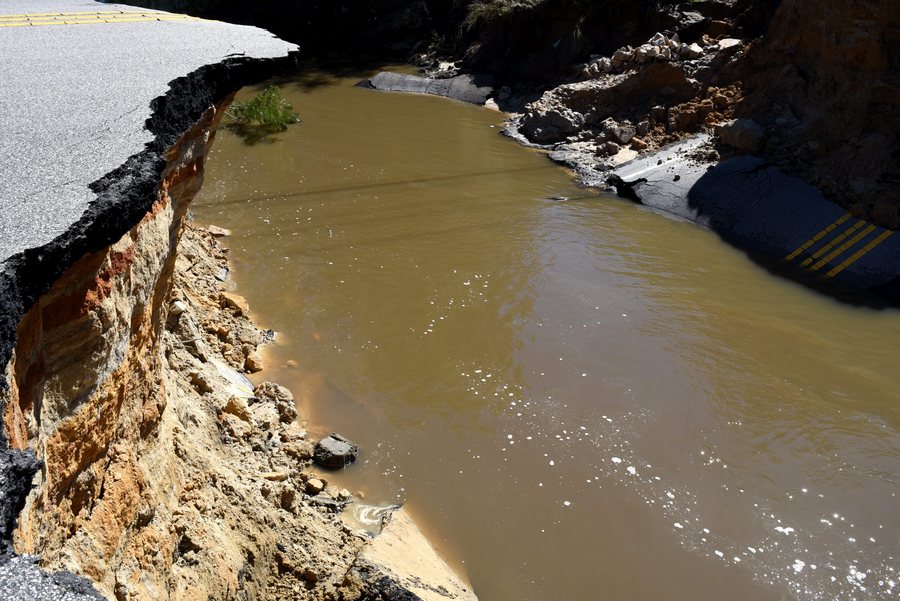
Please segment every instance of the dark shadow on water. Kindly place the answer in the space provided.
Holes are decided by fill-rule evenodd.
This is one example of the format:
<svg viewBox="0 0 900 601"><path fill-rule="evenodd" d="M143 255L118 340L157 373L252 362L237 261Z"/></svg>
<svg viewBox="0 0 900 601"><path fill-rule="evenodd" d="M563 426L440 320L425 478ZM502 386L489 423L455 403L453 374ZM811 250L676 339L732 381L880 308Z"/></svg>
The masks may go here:
<svg viewBox="0 0 900 601"><path fill-rule="evenodd" d="M332 55L302 61L293 69L274 78L269 82L287 89L306 91L337 84L343 79L351 78L366 79L382 70L402 67L395 57L377 56L360 56Z"/></svg>

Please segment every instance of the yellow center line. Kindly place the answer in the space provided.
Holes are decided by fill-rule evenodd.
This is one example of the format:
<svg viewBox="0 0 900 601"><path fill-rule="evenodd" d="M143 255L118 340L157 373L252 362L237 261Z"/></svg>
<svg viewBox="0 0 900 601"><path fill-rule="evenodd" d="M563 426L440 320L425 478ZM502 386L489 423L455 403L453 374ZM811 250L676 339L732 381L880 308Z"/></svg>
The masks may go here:
<svg viewBox="0 0 900 601"><path fill-rule="evenodd" d="M846 213L822 230L799 247L785 258L786 261L790 262L813 245L846 221L851 217L851 213Z"/></svg>
<svg viewBox="0 0 900 601"><path fill-rule="evenodd" d="M855 232L861 227L867 223L862 220L858 220L856 223L849 227L839 235L834 238L806 259L799 265L802 267L807 267L824 254L828 252L833 248Z"/></svg>
<svg viewBox="0 0 900 601"><path fill-rule="evenodd" d="M108 19L127 18L135 16L180 16L173 13L155 13L132 11L131 12L109 13L74 13L54 15L10 15L4 16L0 15L0 22L14 22L64 20L79 19Z"/></svg>
<svg viewBox="0 0 900 601"><path fill-rule="evenodd" d="M101 24L139 22L170 21L198 21L203 20L195 17L176 15L148 15L144 16L138 16L134 18L117 18L113 19L95 18L84 19L70 18L66 20L40 20L17 22L4 22L0 21L0 28L5 27L28 27L62 25Z"/></svg>
<svg viewBox="0 0 900 601"><path fill-rule="evenodd" d="M895 232L887 230L866 245L843 262L826 274L826 278L831 278L838 274L853 264L869 252L881 244L885 240Z"/></svg>
<svg viewBox="0 0 900 601"><path fill-rule="evenodd" d="M834 259L853 246L877 229L875 225L869 225L864 230L857 234L847 242L832 252L822 259L812 267L811 266L810 271L816 271L827 264Z"/></svg>
<svg viewBox="0 0 900 601"><path fill-rule="evenodd" d="M84 12L62 13L40 13L18 14L4 14L0 15L0 20L7 19L25 19L43 17L63 17L87 15L106 15L139 14L152 14L141 11L101 11L97 12L85 11ZM164 13L152 13L155 14L166 14Z"/></svg>

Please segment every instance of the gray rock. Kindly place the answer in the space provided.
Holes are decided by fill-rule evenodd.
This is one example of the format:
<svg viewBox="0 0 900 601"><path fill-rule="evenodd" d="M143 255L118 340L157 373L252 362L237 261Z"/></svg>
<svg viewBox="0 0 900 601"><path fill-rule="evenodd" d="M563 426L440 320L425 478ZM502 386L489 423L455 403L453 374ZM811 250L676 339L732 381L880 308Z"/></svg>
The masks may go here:
<svg viewBox="0 0 900 601"><path fill-rule="evenodd" d="M731 123L723 126L719 129L718 134L722 143L742 151L750 153L758 153L763 147L765 139L765 133L762 127L754 121L750 119L737 119Z"/></svg>
<svg viewBox="0 0 900 601"><path fill-rule="evenodd" d="M608 141L598 145L597 154L599 156L609 156L614 155L619 152L620 146L614 142Z"/></svg>
<svg viewBox="0 0 900 601"><path fill-rule="evenodd" d="M531 110L523 116L521 123L522 133L532 141L541 144L547 144L562 141L568 136L579 131L585 125L585 117L580 113L564 107L552 107L547 109Z"/></svg>
<svg viewBox="0 0 900 601"><path fill-rule="evenodd" d="M629 123L624 123L620 124L613 119L609 118L604 121L601 125L604 139L613 141L622 145L627 144L633 139L636 134L636 129Z"/></svg>
<svg viewBox="0 0 900 601"><path fill-rule="evenodd" d="M680 50L681 56L687 59L695 59L705 55L703 50L697 43L693 43L689 45L683 45Z"/></svg>
<svg viewBox="0 0 900 601"><path fill-rule="evenodd" d="M318 465L329 468L336 469L342 468L354 462L358 458L359 452L359 447L351 441L338 434L334 433L318 441L314 451L314 460Z"/></svg>
<svg viewBox="0 0 900 601"><path fill-rule="evenodd" d="M611 60L611 65L615 67L620 67L625 65L632 61L633 57L632 53L630 49L623 48L618 50L612 55Z"/></svg>
<svg viewBox="0 0 900 601"><path fill-rule="evenodd" d="M722 53L730 54L735 52L741 47L742 43L741 39L731 38L726 38L718 41L719 52Z"/></svg>

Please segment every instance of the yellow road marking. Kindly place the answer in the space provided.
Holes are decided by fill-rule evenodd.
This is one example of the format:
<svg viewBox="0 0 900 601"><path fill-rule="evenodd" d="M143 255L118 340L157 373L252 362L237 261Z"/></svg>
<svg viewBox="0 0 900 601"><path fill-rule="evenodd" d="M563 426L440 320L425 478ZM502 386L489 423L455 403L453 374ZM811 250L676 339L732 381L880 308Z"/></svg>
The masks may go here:
<svg viewBox="0 0 900 601"><path fill-rule="evenodd" d="M862 220L858 220L857 222L849 227L844 231L814 253L800 264L801 267L807 267L824 254L828 252L833 248L855 232L861 227L867 223Z"/></svg>
<svg viewBox="0 0 900 601"><path fill-rule="evenodd" d="M833 277L852 265L863 256L881 244L885 240L895 232L887 230L880 235L850 257L827 273L825 277L829 278Z"/></svg>
<svg viewBox="0 0 900 601"><path fill-rule="evenodd" d="M140 11L100 11L96 12L84 11L86 12L62 13L40 13L18 14L6 14L0 15L0 20L9 19L24 19L40 17L62 17L86 15L99 15L144 14L151 14ZM165 14L163 13L154 13L157 14Z"/></svg>
<svg viewBox="0 0 900 601"><path fill-rule="evenodd" d="M149 15L145 17L106 19L97 18L91 19L80 19L37 21L9 22L0 22L0 28L5 27L30 27L43 26L66 25L95 24L127 23L132 22L178 21L198 21L203 20L194 17L184 16L151 16Z"/></svg>
<svg viewBox="0 0 900 601"><path fill-rule="evenodd" d="M852 216L849 212L843 215L804 243L784 259L789 262L793 260L803 252L813 245L846 221Z"/></svg>
<svg viewBox="0 0 900 601"><path fill-rule="evenodd" d="M833 259L839 256L844 252L856 244L878 228L873 225L869 225L863 230L848 241L822 259L810 268L810 271L816 271L827 264Z"/></svg>
<svg viewBox="0 0 900 601"><path fill-rule="evenodd" d="M107 23L166 21L189 20L203 20L193 16L173 13L129 11L108 11L102 12L22 14L12 15L0 15L0 27L21 27Z"/></svg>

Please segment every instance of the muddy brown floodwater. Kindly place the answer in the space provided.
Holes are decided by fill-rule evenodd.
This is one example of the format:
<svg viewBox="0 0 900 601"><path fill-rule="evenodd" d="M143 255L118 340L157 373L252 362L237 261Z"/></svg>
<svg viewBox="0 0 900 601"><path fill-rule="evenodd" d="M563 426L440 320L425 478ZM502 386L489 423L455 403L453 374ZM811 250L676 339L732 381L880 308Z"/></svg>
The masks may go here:
<svg viewBox="0 0 900 601"><path fill-rule="evenodd" d="M482 601L619 600L896 599L900 585L900 485L900 312L845 306L773 276L705 229L574 186L570 173L500 135L501 114L433 97L380 93L352 87L358 79L312 72L280 82L304 121L270 141L249 145L227 130L221 131L210 158L205 186L193 209L198 219L230 228L234 279L260 324L279 332L262 376L292 387L313 427L325 424L362 444L361 462L333 477L375 506L405 500L445 556L469 576Z"/></svg>

